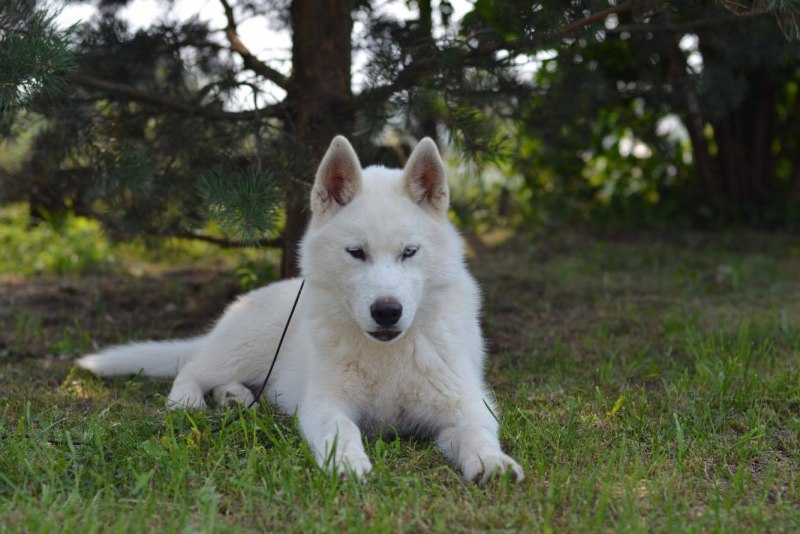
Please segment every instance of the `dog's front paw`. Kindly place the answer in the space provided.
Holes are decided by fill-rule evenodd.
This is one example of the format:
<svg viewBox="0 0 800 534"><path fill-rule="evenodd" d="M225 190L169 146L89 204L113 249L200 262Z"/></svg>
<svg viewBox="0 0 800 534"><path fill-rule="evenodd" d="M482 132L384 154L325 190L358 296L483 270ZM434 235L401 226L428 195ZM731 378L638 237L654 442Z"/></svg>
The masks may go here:
<svg viewBox="0 0 800 534"><path fill-rule="evenodd" d="M171 410L204 410L207 406L203 396L183 396L185 397L173 398L169 398L167 402L167 408Z"/></svg>
<svg viewBox="0 0 800 534"><path fill-rule="evenodd" d="M509 456L499 451L493 451L485 453L480 453L476 454L463 463L462 469L465 480L484 485L490 480L500 476L507 472L510 473L511 480L520 481L524 480L524 474L520 465L513 459Z"/></svg>
<svg viewBox="0 0 800 534"><path fill-rule="evenodd" d="M340 478L344 478L352 474L359 479L363 479L368 475L372 468L371 462L369 460L366 455L343 455L341 458L337 459L335 467L336 471Z"/></svg>
<svg viewBox="0 0 800 534"><path fill-rule="evenodd" d="M337 454L333 457L328 459L323 463L322 467L328 471L337 474L339 478L343 479L351 475L355 476L357 479L362 480L368 475L372 468L371 463L366 455L361 453L354 453L349 453Z"/></svg>
<svg viewBox="0 0 800 534"><path fill-rule="evenodd" d="M229 383L215 387L212 391L212 396L217 405L225 407L240 404L246 407L253 403L254 397L250 389L240 383Z"/></svg>
<svg viewBox="0 0 800 534"><path fill-rule="evenodd" d="M167 407L174 410L193 409L201 410L206 408L206 404L204 399L203 392L197 384L193 383L180 383L176 382L173 387L168 397Z"/></svg>

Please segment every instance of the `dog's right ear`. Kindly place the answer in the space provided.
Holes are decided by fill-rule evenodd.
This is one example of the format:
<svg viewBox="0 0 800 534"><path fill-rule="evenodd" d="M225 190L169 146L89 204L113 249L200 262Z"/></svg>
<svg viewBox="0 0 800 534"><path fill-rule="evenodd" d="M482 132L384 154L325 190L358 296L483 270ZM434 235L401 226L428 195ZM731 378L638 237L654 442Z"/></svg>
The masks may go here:
<svg viewBox="0 0 800 534"><path fill-rule="evenodd" d="M348 140L342 136L338 136L333 139L319 167L311 195L311 209L314 216L320 217L326 215L331 215L352 201L361 189L361 165L355 152Z"/></svg>

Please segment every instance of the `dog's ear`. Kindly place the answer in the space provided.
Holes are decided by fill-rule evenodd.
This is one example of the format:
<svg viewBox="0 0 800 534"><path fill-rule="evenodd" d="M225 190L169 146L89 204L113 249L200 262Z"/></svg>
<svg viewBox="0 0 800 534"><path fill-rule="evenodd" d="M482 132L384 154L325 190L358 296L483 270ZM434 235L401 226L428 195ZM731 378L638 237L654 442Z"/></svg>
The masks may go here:
<svg viewBox="0 0 800 534"><path fill-rule="evenodd" d="M427 137L422 139L412 152L404 170L406 188L409 195L415 202L441 216L446 215L449 204L449 189L445 169L440 154L434 141Z"/></svg>
<svg viewBox="0 0 800 534"><path fill-rule="evenodd" d="M316 216L334 213L351 201L361 189L361 166L357 156L351 145L345 137L337 136L333 140L322 160L318 169L311 195L311 211Z"/></svg>

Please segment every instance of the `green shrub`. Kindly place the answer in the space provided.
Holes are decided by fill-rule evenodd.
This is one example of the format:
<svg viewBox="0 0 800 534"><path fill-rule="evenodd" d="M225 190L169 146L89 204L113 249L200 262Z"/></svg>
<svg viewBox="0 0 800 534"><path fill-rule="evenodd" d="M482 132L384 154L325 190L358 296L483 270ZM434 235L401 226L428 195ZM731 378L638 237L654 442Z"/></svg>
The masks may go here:
<svg viewBox="0 0 800 534"><path fill-rule="evenodd" d="M71 215L55 220L32 221L24 205L13 205L0 208L0 259L0 273L25 275L36 274L83 274L111 266L117 262L112 245L102 231L99 222L82 217Z"/></svg>

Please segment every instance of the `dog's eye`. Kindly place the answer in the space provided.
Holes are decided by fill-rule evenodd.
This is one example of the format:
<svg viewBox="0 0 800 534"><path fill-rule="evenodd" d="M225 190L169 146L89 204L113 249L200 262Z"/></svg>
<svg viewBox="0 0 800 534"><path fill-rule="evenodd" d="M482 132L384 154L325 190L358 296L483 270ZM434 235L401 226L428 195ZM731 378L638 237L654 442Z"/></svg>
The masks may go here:
<svg viewBox="0 0 800 534"><path fill-rule="evenodd" d="M363 248L359 247L350 247L345 250L354 258L362 261L366 261L366 256Z"/></svg>
<svg viewBox="0 0 800 534"><path fill-rule="evenodd" d="M413 257L417 252L419 248L418 246L409 246L404 249L402 256L403 261L404 260Z"/></svg>

